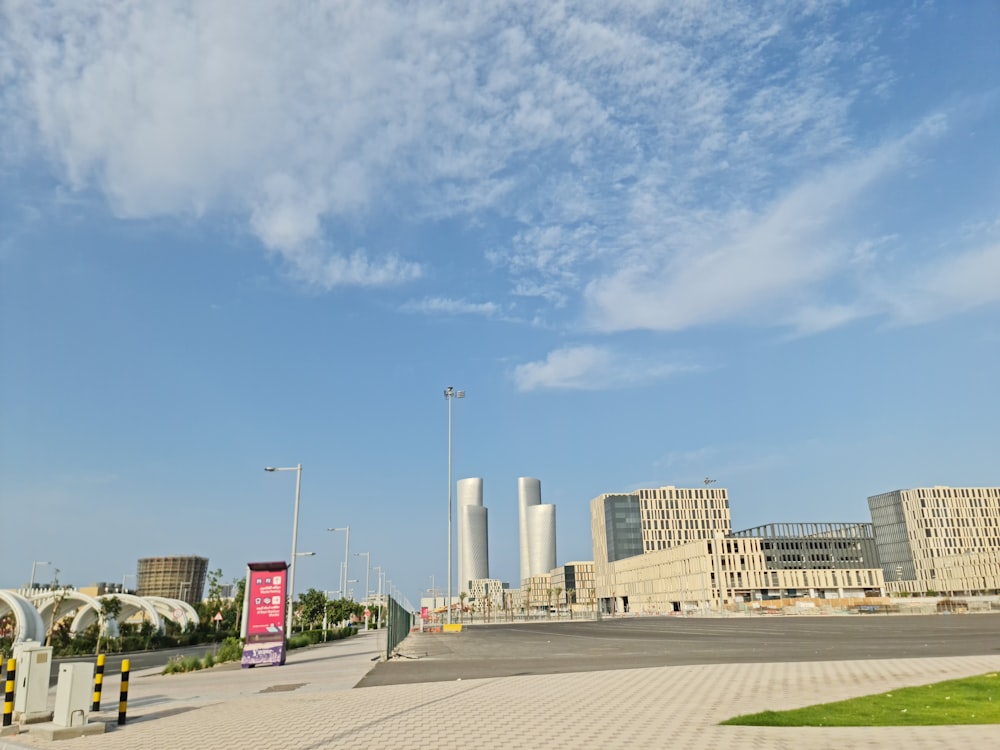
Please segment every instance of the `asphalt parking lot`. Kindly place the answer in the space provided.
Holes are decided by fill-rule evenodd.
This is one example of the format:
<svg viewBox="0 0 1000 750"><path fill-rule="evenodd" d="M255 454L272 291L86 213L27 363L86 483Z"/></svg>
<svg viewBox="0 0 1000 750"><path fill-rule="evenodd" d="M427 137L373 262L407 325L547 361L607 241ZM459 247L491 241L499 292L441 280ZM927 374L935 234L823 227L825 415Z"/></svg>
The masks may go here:
<svg viewBox="0 0 1000 750"><path fill-rule="evenodd" d="M398 658L377 665L356 687L524 675L550 674L682 665L858 660L964 656L1000 654L1000 614L963 615L715 618L636 618L593 621L545 621L528 624L466 626L461 633L412 633L400 646Z"/></svg>

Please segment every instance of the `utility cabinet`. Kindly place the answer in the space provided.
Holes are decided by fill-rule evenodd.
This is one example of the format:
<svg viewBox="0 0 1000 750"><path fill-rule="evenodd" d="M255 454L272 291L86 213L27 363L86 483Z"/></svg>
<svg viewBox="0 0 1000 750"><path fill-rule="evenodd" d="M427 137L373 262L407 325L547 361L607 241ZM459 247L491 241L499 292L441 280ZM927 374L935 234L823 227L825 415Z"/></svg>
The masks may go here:
<svg viewBox="0 0 1000 750"><path fill-rule="evenodd" d="M54 711L52 720L55 725L66 727L83 727L87 725L93 694L94 664L77 662L60 665Z"/></svg>
<svg viewBox="0 0 1000 750"><path fill-rule="evenodd" d="M49 720L51 713L48 709L48 694L52 665L52 647L43 646L36 641L27 641L14 645L12 654L16 662L16 679L13 712L15 719L22 723L26 723Z"/></svg>

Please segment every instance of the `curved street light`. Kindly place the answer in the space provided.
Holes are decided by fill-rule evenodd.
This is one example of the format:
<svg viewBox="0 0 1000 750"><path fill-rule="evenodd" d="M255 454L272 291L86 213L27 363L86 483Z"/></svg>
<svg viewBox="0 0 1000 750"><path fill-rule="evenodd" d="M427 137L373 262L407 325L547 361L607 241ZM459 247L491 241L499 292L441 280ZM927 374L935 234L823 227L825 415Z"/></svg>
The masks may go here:
<svg viewBox="0 0 1000 750"><path fill-rule="evenodd" d="M265 471L269 472L286 471L297 471L293 522L292 551L289 572L288 589L286 606L287 610L286 623L286 638L291 636L294 594L295 563L297 556L297 530L300 499L302 464L298 463L296 467L265 467Z"/></svg>

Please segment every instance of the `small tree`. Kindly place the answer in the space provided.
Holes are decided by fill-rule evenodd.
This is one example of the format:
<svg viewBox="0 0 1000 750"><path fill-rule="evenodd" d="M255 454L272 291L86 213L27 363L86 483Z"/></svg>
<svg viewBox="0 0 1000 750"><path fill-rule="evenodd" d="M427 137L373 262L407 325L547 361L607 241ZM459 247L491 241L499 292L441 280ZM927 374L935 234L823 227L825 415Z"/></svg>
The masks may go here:
<svg viewBox="0 0 1000 750"><path fill-rule="evenodd" d="M311 588L299 596L299 607L301 614L302 621L307 629L313 629L316 623L322 621L324 612L328 601L325 593L314 588Z"/></svg>
<svg viewBox="0 0 1000 750"><path fill-rule="evenodd" d="M567 601L567 605L569 613L570 619L573 619L573 605L575 602L576 589L570 588L566 590Z"/></svg>
<svg viewBox="0 0 1000 750"><path fill-rule="evenodd" d="M468 593L463 591L459 593L460 605L460 623L464 621L464 613L465 609L464 600L468 597Z"/></svg>
<svg viewBox="0 0 1000 750"><path fill-rule="evenodd" d="M546 610L547 618L551 620L552 598L554 590L553 588L549 588L546 590L547 596L547 606Z"/></svg>
<svg viewBox="0 0 1000 750"><path fill-rule="evenodd" d="M117 619L121 612L122 606L121 600L116 596L106 598L102 599L99 617L99 626L98 628L96 652L99 656L101 647L101 639L103 635L108 621Z"/></svg>
<svg viewBox="0 0 1000 750"><path fill-rule="evenodd" d="M59 584L58 579L59 569L55 567L53 577L52 588L54 599L53 606L46 635L45 645L51 646L54 628L58 619L58 614L62 603L66 595L66 591L65 587L59 588Z"/></svg>
<svg viewBox="0 0 1000 750"><path fill-rule="evenodd" d="M221 567L213 571L209 571L207 575L207 597L196 605L199 613L201 623L207 627L216 613L222 611L222 578L223 572Z"/></svg>
<svg viewBox="0 0 1000 750"><path fill-rule="evenodd" d="M560 597L563 591L562 587L554 587L554 592L556 604L557 614L557 620L561 615L561 604Z"/></svg>

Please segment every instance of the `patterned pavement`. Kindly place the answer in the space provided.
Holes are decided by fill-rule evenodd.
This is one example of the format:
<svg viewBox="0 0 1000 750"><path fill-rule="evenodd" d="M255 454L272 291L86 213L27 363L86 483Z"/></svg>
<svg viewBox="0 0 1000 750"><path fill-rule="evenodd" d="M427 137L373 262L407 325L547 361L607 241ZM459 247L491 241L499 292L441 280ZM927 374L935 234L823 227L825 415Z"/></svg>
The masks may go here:
<svg viewBox="0 0 1000 750"><path fill-rule="evenodd" d="M469 680L351 689L373 666L381 636L365 635L321 647L291 652L285 667L246 670L225 666L204 672L165 676L154 672L132 673L127 725L116 727L118 679L109 675L104 687L106 711L91 718L110 722L107 734L73 739L71 747L84 750L174 750L185 747L302 750L394 746L416 748L466 747L511 750L522 748L601 748L660 749L669 745L685 748L785 748L789 750L905 747L910 750L995 746L997 725L867 728L767 728L718 726L719 720L760 710L791 708L1000 670L1000 655L918 659L685 666ZM0 750L48 747L53 743L29 732L0 740Z"/></svg>

